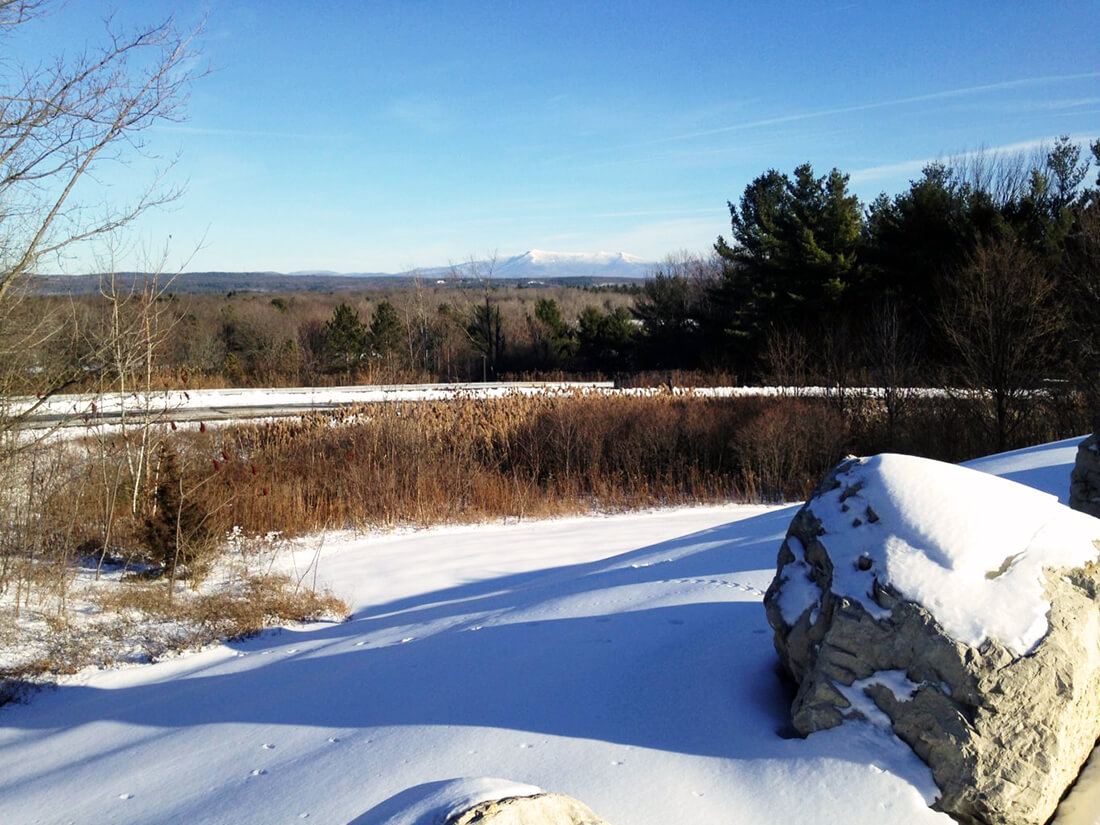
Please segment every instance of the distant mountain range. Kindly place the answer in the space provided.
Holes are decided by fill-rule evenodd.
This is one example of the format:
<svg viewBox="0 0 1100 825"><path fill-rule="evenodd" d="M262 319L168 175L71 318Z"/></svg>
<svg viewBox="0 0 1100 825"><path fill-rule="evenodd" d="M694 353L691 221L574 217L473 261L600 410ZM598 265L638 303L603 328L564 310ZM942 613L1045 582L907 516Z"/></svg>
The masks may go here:
<svg viewBox="0 0 1100 825"><path fill-rule="evenodd" d="M598 278L602 277L635 279L644 278L649 274L655 263L621 252L612 253L604 252L589 253L583 252L555 252L535 249L503 260L483 261L452 267L438 267L419 271L423 277L452 277L455 272L461 277L490 277L511 280L532 280L570 278Z"/></svg>
<svg viewBox="0 0 1100 825"><path fill-rule="evenodd" d="M525 253L504 259L486 260L393 273L371 272L338 273L333 271L309 270L288 273L268 272L208 272L179 274L172 278L172 291L197 293L232 291L261 292L302 291L340 291L371 286L397 286L417 280L434 282L488 279L524 284L584 285L629 283L643 279L652 273L655 263L621 252L559 252L540 250L530 250ZM40 294L90 294L98 290L101 276L97 274L81 275L43 275L34 276L30 285L31 291ZM144 273L120 273L117 277L122 285L139 282L146 277Z"/></svg>
<svg viewBox="0 0 1100 825"><path fill-rule="evenodd" d="M288 273L293 276L353 277L450 278L483 278L490 277L511 280L578 277L589 278L606 276L618 278L645 278L655 264L624 252L559 252L533 249L518 255L503 259L483 260L390 273L370 272L340 273L328 270L307 270Z"/></svg>

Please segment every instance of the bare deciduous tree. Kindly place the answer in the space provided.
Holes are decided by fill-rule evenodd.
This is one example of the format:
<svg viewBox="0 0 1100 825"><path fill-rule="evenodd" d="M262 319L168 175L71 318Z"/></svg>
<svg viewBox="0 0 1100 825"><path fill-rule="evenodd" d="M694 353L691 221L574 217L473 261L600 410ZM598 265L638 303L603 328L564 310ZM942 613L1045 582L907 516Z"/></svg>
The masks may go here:
<svg viewBox="0 0 1100 825"><path fill-rule="evenodd" d="M475 304L466 300L467 306L462 312L465 334L471 346L482 358L482 379L497 378L505 350L505 339L502 316L499 305L492 294L494 274L497 266L497 255L494 251L485 261L479 261L471 257L462 270L452 266L452 277L457 283L467 279L476 282L481 293L481 300Z"/></svg>
<svg viewBox="0 0 1100 825"><path fill-rule="evenodd" d="M77 342L81 337L73 328L73 316L30 319L23 306L27 279L47 260L60 260L74 245L110 235L149 209L178 197L178 190L165 187L159 175L133 202L106 204L94 194L97 173L110 163L125 163L145 151L144 133L155 124L179 118L193 72L192 34L184 34L170 21L122 34L108 22L103 44L71 58L60 57L31 67L0 61L0 362L4 364L0 390L6 395L28 384L27 375L35 375L34 386L40 400L70 385L96 365L94 359L64 341ZM48 10L45 0L0 0L0 34L17 38L23 26ZM67 363L36 363L44 349L73 353ZM3 422L6 429L19 420L18 413Z"/></svg>
<svg viewBox="0 0 1100 825"><path fill-rule="evenodd" d="M1032 411L1043 390L1043 383L1057 363L1060 334L1064 327L1064 315L1057 305L1055 280L1035 253L1010 238L1001 238L979 247L953 280L940 316L940 328L957 355L951 377L954 385L972 393L988 396L993 407L992 432L998 451L1006 449L1007 440Z"/></svg>
<svg viewBox="0 0 1100 825"><path fill-rule="evenodd" d="M115 367L123 377L136 367L143 356L148 364L155 333L154 296L144 295L142 311L136 312L114 291L116 315L105 336L95 335L75 302L29 300L28 279L46 263L60 261L80 243L106 239L150 209L179 195L158 176L131 202L108 202L100 183L109 166L148 156L145 135L153 125L179 118L193 72L192 34L183 33L170 21L125 33L108 21L100 46L89 46L75 56L23 64L6 56L0 63L0 497L10 517L0 538L1 569L11 560L8 547L24 548L27 571L52 558L64 563L71 551L69 538L39 547L25 544L20 537L41 532L40 514L75 495L86 479L58 450L32 450L45 439L20 432L21 423L51 396L75 384L91 389ZM49 0L0 0L0 37L7 43L28 33L39 16L52 12ZM63 483L43 479L38 468L55 460L70 468L74 480ZM0 592L7 578L0 568Z"/></svg>
<svg viewBox="0 0 1100 825"><path fill-rule="evenodd" d="M1063 275L1070 301L1068 342L1072 352L1071 365L1072 373L1088 405L1094 431L1100 432L1100 203L1092 203L1080 211L1077 225L1071 235ZM1100 141L1095 145L1100 148Z"/></svg>
<svg viewBox="0 0 1100 825"><path fill-rule="evenodd" d="M896 446L899 422L917 392L913 386L918 370L921 347L914 333L906 324L896 303L886 300L872 308L863 344L864 355L871 384L879 394L885 416L885 435L887 447L892 449Z"/></svg>

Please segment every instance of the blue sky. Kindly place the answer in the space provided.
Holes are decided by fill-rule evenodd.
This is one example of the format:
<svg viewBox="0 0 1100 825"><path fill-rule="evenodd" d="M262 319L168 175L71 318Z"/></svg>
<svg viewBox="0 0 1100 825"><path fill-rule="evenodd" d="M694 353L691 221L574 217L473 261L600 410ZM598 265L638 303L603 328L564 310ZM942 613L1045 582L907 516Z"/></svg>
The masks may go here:
<svg viewBox="0 0 1100 825"><path fill-rule="evenodd" d="M165 158L179 155L170 177L188 188L179 203L132 226L124 254L128 261L170 243L169 266L199 270L275 270L396 271L536 248L566 251L623 251L653 260L677 251L705 252L729 226L727 200L737 200L747 183L770 167L788 171L808 160L821 175L834 166L851 175L852 187L866 202L879 192L897 193L931 160L978 149L1027 148L1065 133L1082 140L1100 136L1100 2L662 2L350 2L210 0L204 5L151 0L115 5L72 0L4 45L18 55L48 55L98 41L107 12L123 27L174 13L183 27L206 15L206 28L197 45L211 71L192 86L187 121L150 134L150 148ZM144 162L99 173L110 197L123 198L149 170ZM70 272L90 267L88 250L65 263Z"/></svg>

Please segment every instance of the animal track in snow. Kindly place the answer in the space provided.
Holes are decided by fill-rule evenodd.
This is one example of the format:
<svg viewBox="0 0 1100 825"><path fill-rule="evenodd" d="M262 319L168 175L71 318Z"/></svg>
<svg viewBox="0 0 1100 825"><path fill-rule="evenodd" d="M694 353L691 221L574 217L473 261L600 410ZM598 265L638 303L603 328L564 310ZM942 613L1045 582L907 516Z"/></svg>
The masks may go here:
<svg viewBox="0 0 1100 825"><path fill-rule="evenodd" d="M667 584L684 584L703 585L720 586L730 588L760 596L764 595L763 591L753 586L737 582L720 579L704 579L694 578L692 579L679 579L661 582Z"/></svg>

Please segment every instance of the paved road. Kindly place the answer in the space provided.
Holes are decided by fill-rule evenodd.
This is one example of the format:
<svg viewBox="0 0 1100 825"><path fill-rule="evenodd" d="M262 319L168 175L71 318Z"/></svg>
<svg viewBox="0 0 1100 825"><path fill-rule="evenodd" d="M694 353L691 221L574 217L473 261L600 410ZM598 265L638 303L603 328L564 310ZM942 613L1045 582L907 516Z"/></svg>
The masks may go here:
<svg viewBox="0 0 1100 825"><path fill-rule="evenodd" d="M22 426L27 429L46 429L94 424L118 425L124 418L135 419L151 414L177 422L198 421L241 420L295 416L312 411L329 410L353 404L468 398L499 397L510 394L533 394L550 391L611 391L613 382L498 382L486 383L395 385L366 385L326 388L226 389L160 392L151 394L59 395L39 402L35 399L14 399L8 408L11 413L28 410Z"/></svg>

